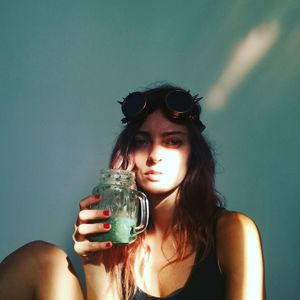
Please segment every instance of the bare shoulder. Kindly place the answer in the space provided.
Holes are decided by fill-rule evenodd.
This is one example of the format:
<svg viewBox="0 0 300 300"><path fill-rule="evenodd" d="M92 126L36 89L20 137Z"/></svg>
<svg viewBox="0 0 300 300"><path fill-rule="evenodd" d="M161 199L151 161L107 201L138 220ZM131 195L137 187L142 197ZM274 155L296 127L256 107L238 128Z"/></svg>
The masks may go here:
<svg viewBox="0 0 300 300"><path fill-rule="evenodd" d="M217 252L220 268L226 277L226 293L228 299L236 299L240 300L257 299L261 300L265 299L264 274L264 265L260 234L256 224L250 217L238 212L223 211L219 216L217 226Z"/></svg>
<svg viewBox="0 0 300 300"><path fill-rule="evenodd" d="M239 212L227 211L223 211L218 218L217 233L217 239L219 262L222 270L226 272L246 264L252 256L259 260L262 255L260 232L255 222L249 217Z"/></svg>
<svg viewBox="0 0 300 300"><path fill-rule="evenodd" d="M218 232L220 232L222 236L223 235L227 235L243 233L251 233L253 234L258 233L258 229L256 224L253 219L252 219L244 214L234 211L230 211L224 210L220 215L218 219Z"/></svg>

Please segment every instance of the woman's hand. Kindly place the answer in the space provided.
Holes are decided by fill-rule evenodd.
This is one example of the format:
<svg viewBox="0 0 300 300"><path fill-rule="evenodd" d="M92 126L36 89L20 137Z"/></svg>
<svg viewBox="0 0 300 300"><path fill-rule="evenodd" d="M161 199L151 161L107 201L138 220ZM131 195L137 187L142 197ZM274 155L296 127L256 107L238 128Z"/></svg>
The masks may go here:
<svg viewBox="0 0 300 300"><path fill-rule="evenodd" d="M87 197L80 201L80 210L75 227L75 230L73 236L74 244L74 248L75 252L79 255L86 261L97 263L99 257L102 250L106 250L112 247L112 243L110 241L102 242L90 241L88 238L89 235L94 234L99 234L104 233L110 230L111 225L104 221L110 217L110 211L106 210L100 210L90 209L91 205L97 203L102 200L100 195L92 195ZM91 222L99 221L99 223L91 223Z"/></svg>

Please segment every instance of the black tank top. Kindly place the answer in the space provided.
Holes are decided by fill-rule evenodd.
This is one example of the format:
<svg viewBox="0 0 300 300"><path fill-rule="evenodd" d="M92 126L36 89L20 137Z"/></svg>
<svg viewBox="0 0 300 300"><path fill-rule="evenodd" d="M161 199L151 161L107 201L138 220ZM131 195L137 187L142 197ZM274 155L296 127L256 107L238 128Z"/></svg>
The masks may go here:
<svg viewBox="0 0 300 300"><path fill-rule="evenodd" d="M195 264L189 277L184 287L174 292L170 295L163 298L156 297L150 296L143 292L142 290L138 289L132 300L157 300L161 299L174 300L195 300L199 299L204 300L225 300L225 281L224 274L221 273L219 268L216 251L216 226L218 213L217 213L213 223L213 229L214 245L211 250L205 259ZM198 257L199 259L200 254L199 252L197 255L196 262Z"/></svg>

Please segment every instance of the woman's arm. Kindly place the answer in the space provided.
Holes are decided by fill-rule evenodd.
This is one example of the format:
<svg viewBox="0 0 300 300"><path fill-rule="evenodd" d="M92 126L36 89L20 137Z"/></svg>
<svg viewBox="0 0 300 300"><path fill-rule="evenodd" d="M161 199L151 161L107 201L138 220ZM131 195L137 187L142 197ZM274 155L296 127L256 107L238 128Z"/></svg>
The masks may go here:
<svg viewBox="0 0 300 300"><path fill-rule="evenodd" d="M116 292L116 288L114 288L113 283L111 283L107 273L103 264L96 265L94 264L86 263L83 265L85 274L87 293L87 300L117 300L118 298Z"/></svg>
<svg viewBox="0 0 300 300"><path fill-rule="evenodd" d="M91 204L101 201L101 197L97 196L90 196L80 201L80 210L73 236L75 252L81 257L86 280L87 294L87 300L117 300L116 290L114 287L109 274L107 271L107 262L104 261L103 251L111 251L112 243L110 242L93 242L89 241L88 236L95 233L100 234L109 231L111 228L105 228L103 221L109 217L106 211L90 209ZM102 220L103 223L93 223L93 221Z"/></svg>
<svg viewBox="0 0 300 300"><path fill-rule="evenodd" d="M226 212L220 216L218 223L218 232L217 236L218 254L220 267L226 278L226 300L265 300L264 271L264 265L262 248L260 236L257 226L249 217L237 212Z"/></svg>

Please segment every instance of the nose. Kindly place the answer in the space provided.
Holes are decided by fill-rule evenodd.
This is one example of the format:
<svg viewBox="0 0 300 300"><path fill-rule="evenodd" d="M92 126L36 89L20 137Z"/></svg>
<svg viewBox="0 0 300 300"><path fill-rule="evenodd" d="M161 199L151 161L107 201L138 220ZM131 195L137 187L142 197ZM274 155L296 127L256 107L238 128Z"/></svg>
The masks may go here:
<svg viewBox="0 0 300 300"><path fill-rule="evenodd" d="M150 165L155 164L161 161L162 159L162 152L160 146L154 144L150 149L147 160L147 163Z"/></svg>

